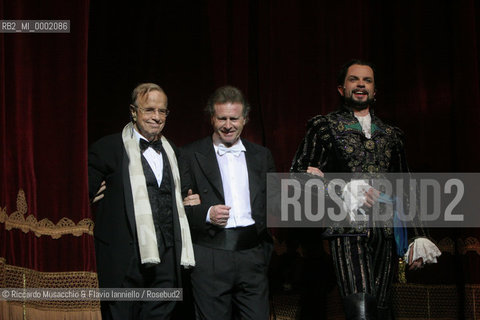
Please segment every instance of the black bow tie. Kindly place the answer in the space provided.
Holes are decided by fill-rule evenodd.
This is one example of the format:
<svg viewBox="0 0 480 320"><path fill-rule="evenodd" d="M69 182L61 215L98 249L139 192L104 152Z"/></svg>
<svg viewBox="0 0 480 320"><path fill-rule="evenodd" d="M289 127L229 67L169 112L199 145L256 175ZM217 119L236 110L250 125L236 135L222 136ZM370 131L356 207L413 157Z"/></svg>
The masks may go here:
<svg viewBox="0 0 480 320"><path fill-rule="evenodd" d="M162 143L160 139L155 141L150 142L146 140L142 139L140 139L140 149L142 153L148 148L150 147L154 149L155 151L160 152L161 152L162 148Z"/></svg>

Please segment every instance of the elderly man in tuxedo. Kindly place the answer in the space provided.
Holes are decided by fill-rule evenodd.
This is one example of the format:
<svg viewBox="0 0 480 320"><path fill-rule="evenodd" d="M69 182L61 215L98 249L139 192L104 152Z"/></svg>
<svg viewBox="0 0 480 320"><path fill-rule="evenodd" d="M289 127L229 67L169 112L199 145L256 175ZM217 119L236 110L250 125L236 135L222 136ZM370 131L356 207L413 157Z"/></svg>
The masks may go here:
<svg viewBox="0 0 480 320"><path fill-rule="evenodd" d="M104 137L91 146L88 157L88 169L90 197L93 199L102 182L106 181L106 189L95 213L95 227L94 231L97 267L99 284L102 288L175 288L181 286L180 265L189 267L195 264L189 228L182 199L182 193L176 147L161 134L169 112L167 105L167 97L164 92L157 84L145 83L138 86L133 90L130 108L131 122L127 124L121 133ZM102 319L170 319L175 305L175 301L103 301L101 305Z"/></svg>
<svg viewBox="0 0 480 320"><path fill-rule="evenodd" d="M248 120L249 106L243 94L237 88L227 86L217 89L208 102L206 110L210 117L214 133L183 148L189 168L191 181L186 183L201 197L201 205L194 206L189 218L196 259L196 266L192 272L191 279L197 319L269 319L267 270L272 249L271 240L266 227L266 174L275 170L274 163L271 153L268 149L240 137L243 129Z"/></svg>

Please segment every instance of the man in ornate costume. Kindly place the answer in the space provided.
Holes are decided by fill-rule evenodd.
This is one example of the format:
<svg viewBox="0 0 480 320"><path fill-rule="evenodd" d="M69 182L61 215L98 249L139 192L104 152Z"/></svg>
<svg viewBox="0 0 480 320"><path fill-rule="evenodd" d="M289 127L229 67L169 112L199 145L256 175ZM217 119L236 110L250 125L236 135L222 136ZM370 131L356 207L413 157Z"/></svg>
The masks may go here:
<svg viewBox="0 0 480 320"><path fill-rule="evenodd" d="M403 133L397 128L387 125L374 115L372 108L376 95L374 68L371 63L358 60L353 60L344 65L340 72L337 83L342 102L340 109L325 116L318 115L307 122L307 132L297 151L291 168L291 172L306 172L323 176L323 172L328 173L373 173L408 172L405 154ZM343 300L346 319L392 319L392 313L389 307L390 293L394 267L397 262L395 255L396 246L392 228L372 228L362 232L354 232L342 230L327 232L331 252L338 284ZM422 267L424 263L436 262L436 257L440 255L438 248L426 238L421 228L414 228L411 236L414 240L411 244L406 255L411 270ZM379 192L372 187L366 186L365 193L358 199L364 207L371 207L378 200Z"/></svg>

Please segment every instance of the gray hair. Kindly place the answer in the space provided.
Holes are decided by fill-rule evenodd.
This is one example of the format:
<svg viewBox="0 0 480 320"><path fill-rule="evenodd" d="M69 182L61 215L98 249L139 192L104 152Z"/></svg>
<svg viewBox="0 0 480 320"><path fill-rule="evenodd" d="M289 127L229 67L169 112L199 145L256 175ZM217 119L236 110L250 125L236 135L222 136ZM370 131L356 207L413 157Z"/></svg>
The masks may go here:
<svg viewBox="0 0 480 320"><path fill-rule="evenodd" d="M166 95L164 91L161 87L156 84L152 83L144 83L140 84L133 90L131 100L132 105L138 107L138 102L144 100L150 91L158 91Z"/></svg>

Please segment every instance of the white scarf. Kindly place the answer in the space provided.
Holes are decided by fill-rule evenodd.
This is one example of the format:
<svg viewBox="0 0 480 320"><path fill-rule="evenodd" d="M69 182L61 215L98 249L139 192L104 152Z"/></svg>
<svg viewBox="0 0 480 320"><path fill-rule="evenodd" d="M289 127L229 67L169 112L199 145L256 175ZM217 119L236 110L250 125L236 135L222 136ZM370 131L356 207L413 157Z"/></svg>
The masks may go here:
<svg viewBox="0 0 480 320"><path fill-rule="evenodd" d="M157 244L157 240L147 188L141 160L141 154L138 140L133 133L134 128L132 123L128 123L124 128L122 132L122 138L127 155L129 159L129 174L131 185L139 249L142 264L151 263L156 264L160 263L160 259ZM181 265L187 267L191 267L195 266L195 262L189 226L184 207L181 192L180 176L176 156L171 146L165 137L161 136L161 141L171 167L175 188L175 198L181 232L182 245L181 256Z"/></svg>

